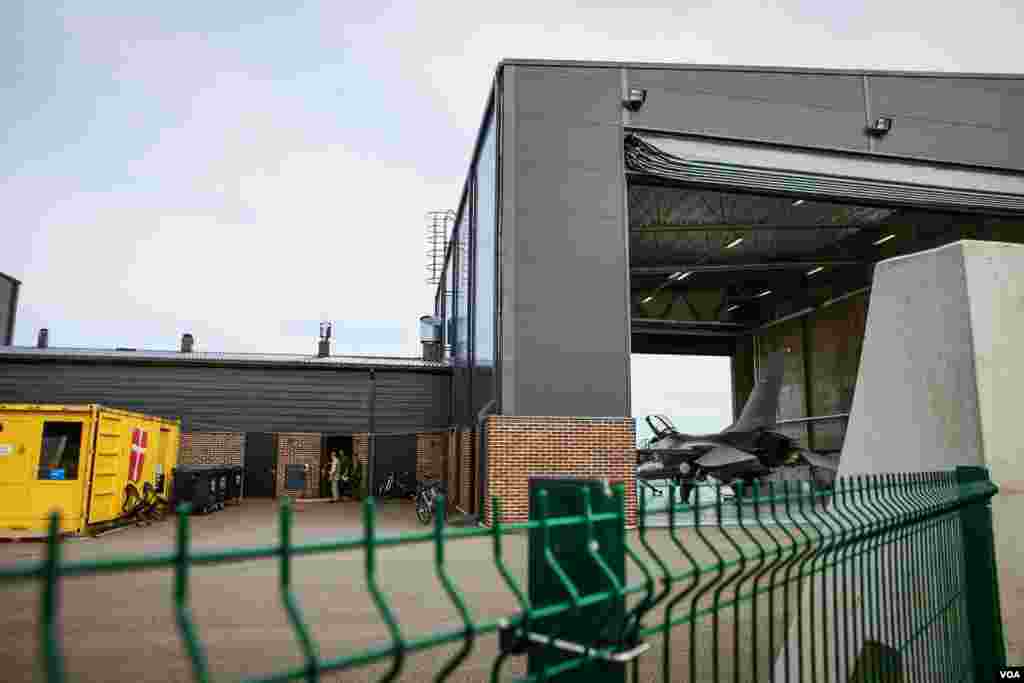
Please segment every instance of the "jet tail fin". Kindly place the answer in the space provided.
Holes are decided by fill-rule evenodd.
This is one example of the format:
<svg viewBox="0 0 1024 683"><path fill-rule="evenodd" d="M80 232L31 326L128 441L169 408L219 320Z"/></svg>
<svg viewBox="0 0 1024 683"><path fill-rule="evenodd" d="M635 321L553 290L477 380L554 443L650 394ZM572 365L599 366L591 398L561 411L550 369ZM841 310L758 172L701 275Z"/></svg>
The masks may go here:
<svg viewBox="0 0 1024 683"><path fill-rule="evenodd" d="M782 350L769 354L761 370L760 376L737 421L732 425L725 429L723 433L753 430L774 425L777 419L779 399L782 384L784 365L784 356Z"/></svg>

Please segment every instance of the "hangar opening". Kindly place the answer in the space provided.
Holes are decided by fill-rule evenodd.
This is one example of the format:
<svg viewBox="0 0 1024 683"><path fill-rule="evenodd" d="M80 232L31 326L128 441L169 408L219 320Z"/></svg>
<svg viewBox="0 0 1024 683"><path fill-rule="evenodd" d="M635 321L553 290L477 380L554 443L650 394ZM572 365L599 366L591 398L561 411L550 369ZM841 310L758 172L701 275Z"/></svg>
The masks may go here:
<svg viewBox="0 0 1024 683"><path fill-rule="evenodd" d="M733 417L738 415L750 393L760 365L771 351L786 351L783 383L779 399L778 431L797 439L805 448L837 453L842 447L864 335L873 267L878 261L941 246L962 239L1024 243L1024 221L1017 215L1019 196L973 193L968 171L935 171L930 177L916 168L912 183L901 177L898 165L776 151L769 147L734 146L667 137L630 135L626 137L632 353L731 357Z"/></svg>
<svg viewBox="0 0 1024 683"><path fill-rule="evenodd" d="M716 433L732 423L730 359L722 356L695 356L672 354L634 354L630 358L630 389L632 416L635 420L637 447L645 448L654 434L645 417L664 414L682 432L693 434Z"/></svg>

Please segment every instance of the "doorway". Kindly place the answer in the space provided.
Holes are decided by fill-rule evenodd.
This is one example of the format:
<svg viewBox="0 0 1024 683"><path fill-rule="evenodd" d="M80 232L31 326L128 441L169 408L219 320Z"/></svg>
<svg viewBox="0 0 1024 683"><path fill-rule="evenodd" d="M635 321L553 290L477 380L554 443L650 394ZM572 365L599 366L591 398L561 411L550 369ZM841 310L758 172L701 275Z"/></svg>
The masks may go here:
<svg viewBox="0 0 1024 683"><path fill-rule="evenodd" d="M355 457L353 439L351 435L323 435L319 472L319 496L324 499L332 496L329 478L329 473L331 461L331 453L336 450L343 451L347 456Z"/></svg>
<svg viewBox="0 0 1024 683"><path fill-rule="evenodd" d="M245 497L274 497L276 488L277 444L276 434L270 433L248 432L245 437L244 480L244 488L243 492Z"/></svg>
<svg viewBox="0 0 1024 683"><path fill-rule="evenodd" d="M416 449L417 437L414 433L409 435L380 435L375 437L373 452L375 461L373 469L374 481L370 490L374 491L385 482L390 474L411 473L415 478L416 470Z"/></svg>

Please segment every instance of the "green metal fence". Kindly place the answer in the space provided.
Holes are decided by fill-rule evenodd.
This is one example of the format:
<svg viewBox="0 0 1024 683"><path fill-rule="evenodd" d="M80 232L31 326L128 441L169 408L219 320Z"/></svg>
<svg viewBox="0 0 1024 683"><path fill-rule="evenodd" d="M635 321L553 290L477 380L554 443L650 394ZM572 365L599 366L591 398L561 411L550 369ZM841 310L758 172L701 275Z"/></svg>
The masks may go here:
<svg viewBox="0 0 1024 683"><path fill-rule="evenodd" d="M530 522L502 524L499 500L493 500L494 522L490 528L448 528L439 514L431 532L390 536L378 533L374 499L364 500L362 537L301 544L292 542L292 509L287 500L280 507L279 543L269 546L211 552L191 549L188 510L179 510L175 552L95 561L62 561L57 519L53 517L44 559L0 568L0 588L34 580L40 586L39 661L47 681L67 680L60 636L62 579L161 568L174 570L170 589L179 635L196 681L211 680L204 640L190 609L190 572L194 567L271 558L278 560L278 591L304 665L248 679L254 681L319 680L332 672L356 671L373 663L389 664L384 681L403 679L411 654L461 643L434 679L460 678L459 668L478 653L482 639L497 638L497 655L490 663L490 680L509 680L508 660L525 655L530 663L523 681L767 681L990 681L1006 658L996 580L990 500L997 490L983 468L959 468L955 471L839 478L831 490L807 492L785 482L741 489L725 504L720 492L713 505L720 521L723 504L750 508L728 525L703 523L706 503L678 504L671 488L666 528L648 529L642 490L636 530L624 530L627 517L622 486L604 492L594 485L536 487ZM313 554L362 552L365 585L389 634L389 642L345 657L323 657L297 598L292 559ZM461 620L459 627L413 636L402 629L378 573L382 549L418 543L433 543L433 570ZM489 557L520 607L502 619L474 620L471 602L450 576L445 550L453 542L480 537L492 539ZM520 585L507 565L504 540L522 529L529 533L530 586ZM627 582L627 565L636 580Z"/></svg>

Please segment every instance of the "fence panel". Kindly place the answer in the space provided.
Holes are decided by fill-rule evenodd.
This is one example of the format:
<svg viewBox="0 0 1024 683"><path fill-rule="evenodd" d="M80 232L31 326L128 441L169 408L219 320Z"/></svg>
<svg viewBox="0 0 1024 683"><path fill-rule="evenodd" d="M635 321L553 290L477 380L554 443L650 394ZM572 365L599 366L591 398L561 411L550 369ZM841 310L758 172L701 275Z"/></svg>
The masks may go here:
<svg viewBox="0 0 1024 683"><path fill-rule="evenodd" d="M278 593L302 663L247 679L252 682L315 680L347 671L363 681L369 664L386 665L385 681L404 679L409 658L418 652L458 649L437 661L436 681L463 678L460 669L495 646L498 654L490 662L491 680L508 680L510 659L543 650L560 656L535 658L544 663L516 681L568 680L583 672L626 666L631 680L695 681L981 681L1006 661L996 581L989 502L996 489L982 469L961 467L958 471L839 478L830 490L804 490L790 482L726 489L715 487L682 503L677 488L667 488L663 528L648 525L647 492L642 489L638 530L626 532L622 487L609 493L580 486L579 514L538 517L524 523L502 525L498 499L492 528L446 528L444 514L436 514L432 531L389 536L378 533L375 499L364 500L361 537L294 543L291 502L281 501L277 544L212 552L191 547L188 509L179 509L174 552L85 561L63 561L57 519L53 516L44 559L0 568L0 591L34 580L40 588L39 666L48 681L67 680L61 635L61 589L68 578L171 568L174 580L168 591L184 651L196 681L210 680L206 646L190 605L191 571L197 567L271 559L277 561ZM292 563L303 556L362 552L364 585L389 635L385 643L340 656L323 656L298 598ZM414 636L402 628L379 569L384 549L419 544L433 545L432 571L458 619L454 626ZM449 545L475 538L488 540L489 553L477 559L491 562L520 608L499 619L474 619L473 605L449 572ZM563 590L529 590L517 581L505 552L510 534L532 531L529 552L549 568L592 565L593 580L577 580L564 571L558 578ZM578 545L560 542L573 529L583 538L618 524L625 542L584 559ZM614 622L588 636L585 629L570 628L581 609L604 606Z"/></svg>

